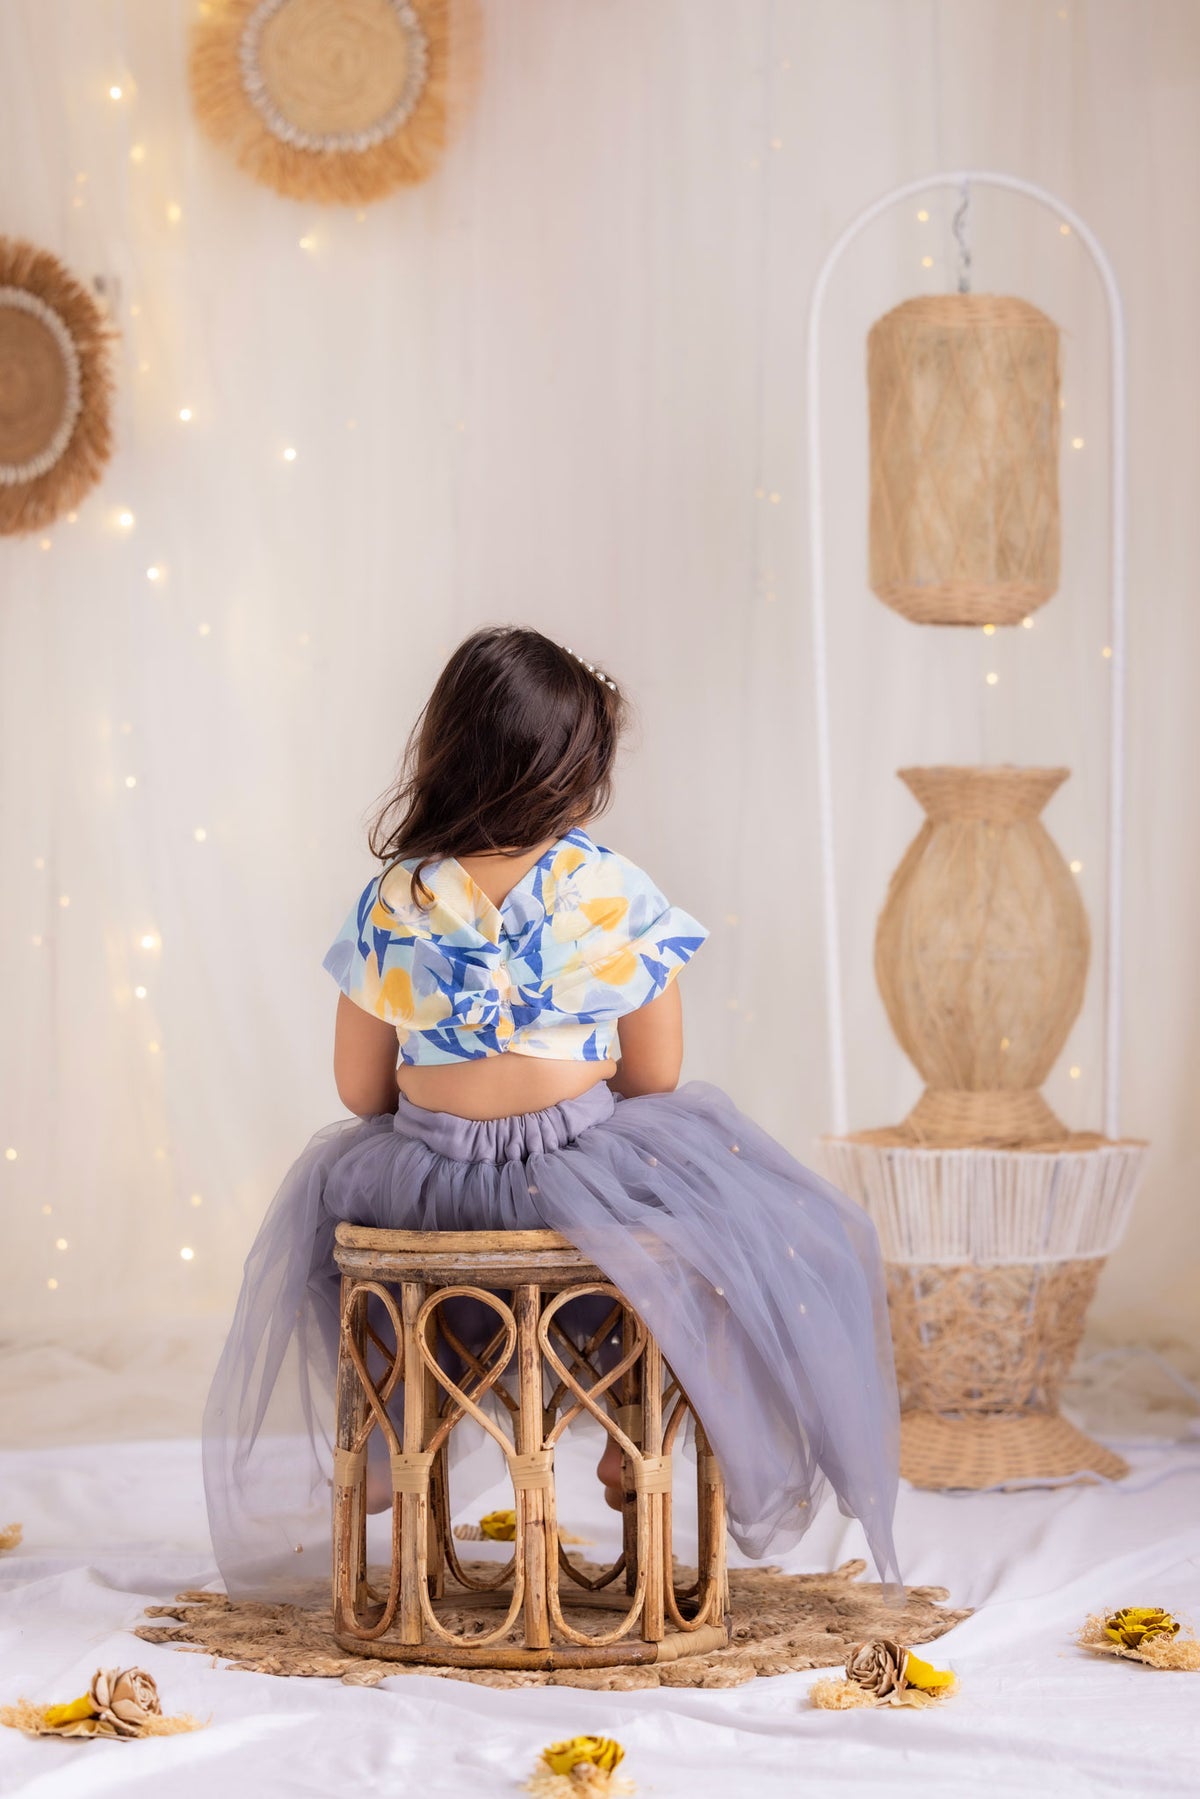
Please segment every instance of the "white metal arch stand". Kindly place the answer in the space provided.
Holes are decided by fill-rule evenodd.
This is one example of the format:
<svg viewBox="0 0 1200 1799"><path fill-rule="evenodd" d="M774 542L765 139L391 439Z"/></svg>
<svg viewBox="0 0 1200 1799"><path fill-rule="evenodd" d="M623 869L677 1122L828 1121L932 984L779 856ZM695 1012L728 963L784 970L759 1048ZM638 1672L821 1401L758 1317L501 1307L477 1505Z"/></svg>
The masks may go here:
<svg viewBox="0 0 1200 1799"><path fill-rule="evenodd" d="M849 1129L846 1060L837 900L829 698L821 448L820 347L824 302L830 279L844 251L869 224L895 204L935 188L990 187L1011 191L1035 200L1069 224L1087 250L1103 284L1109 315L1109 364L1111 389L1110 510L1110 762L1107 858L1107 903L1104 1009L1104 1133L1110 1140L1119 1138L1122 938L1122 862L1124 811L1127 504L1126 486L1127 388L1124 313L1120 291L1110 259L1089 226L1053 192L1015 176L987 170L965 170L932 174L894 188L861 211L840 234L821 263L812 294L807 327L808 477L812 621L829 1057L834 1135L843 1137Z"/></svg>

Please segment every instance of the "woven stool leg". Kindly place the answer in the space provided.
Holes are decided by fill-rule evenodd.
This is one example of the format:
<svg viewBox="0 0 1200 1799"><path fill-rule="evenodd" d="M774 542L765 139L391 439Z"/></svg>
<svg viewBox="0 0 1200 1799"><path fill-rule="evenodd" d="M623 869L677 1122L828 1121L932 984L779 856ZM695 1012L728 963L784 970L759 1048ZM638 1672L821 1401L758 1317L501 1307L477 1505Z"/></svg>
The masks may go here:
<svg viewBox="0 0 1200 1799"><path fill-rule="evenodd" d="M638 1500L647 1509L647 1529L643 1539L647 1546L647 1579L642 1621L642 1635L645 1641L661 1642L665 1634L665 1583L667 1576L664 1552L664 1495L660 1489L639 1493ZM645 1458L661 1458L663 1445L662 1395L663 1389L663 1368L661 1352L654 1338L648 1338L642 1357L642 1449Z"/></svg>
<svg viewBox="0 0 1200 1799"><path fill-rule="evenodd" d="M633 1489L633 1470L629 1457L622 1456L622 1512L625 1588L627 1595L632 1597L637 1587L639 1557L638 1552L637 1502ZM623 1426L625 1433L640 1448L644 1448L642 1425L643 1366L640 1357L624 1376ZM622 1318L622 1356L628 1355L636 1339L636 1327L627 1306Z"/></svg>
<svg viewBox="0 0 1200 1799"><path fill-rule="evenodd" d="M523 1605L524 1645L528 1648L548 1648L551 1641L547 1590L549 1578L557 1581L557 1567L549 1537L545 1491L538 1487L522 1485L516 1489L515 1502L524 1519L524 1563L525 1583ZM513 1293L513 1311L517 1326L518 1412L516 1423L516 1446L519 1457L529 1457L542 1450L543 1412L542 1360L537 1336L540 1311L540 1290L529 1284L518 1286Z"/></svg>
<svg viewBox="0 0 1200 1799"><path fill-rule="evenodd" d="M711 1450L702 1427L697 1418L695 1432L697 1454L698 1594L701 1602L710 1583L716 1588L717 1602L710 1615L710 1621L715 1623L725 1618L730 1610L726 1558L726 1525L724 1484L719 1465Z"/></svg>
<svg viewBox="0 0 1200 1799"><path fill-rule="evenodd" d="M365 1460L355 1484L346 1487L335 1477L333 1492L333 1589L335 1629L347 1629L365 1599L366 1559ZM338 1450L345 1452L351 1450L366 1420L368 1401L344 1342L339 1340L336 1392L335 1442ZM360 1353L366 1357L365 1308L360 1307L354 1328ZM340 1318L346 1321L348 1302L354 1283L343 1274L340 1286Z"/></svg>
<svg viewBox="0 0 1200 1799"><path fill-rule="evenodd" d="M425 1576L428 1492L404 1490L401 1495L400 1537L401 1583L399 1612L400 1642L406 1645L419 1645L425 1640L419 1588ZM418 1456L424 1450L424 1366L419 1349L418 1315L425 1300L425 1283L407 1278L401 1282L404 1343L404 1396L403 1449L406 1456Z"/></svg>
<svg viewBox="0 0 1200 1799"><path fill-rule="evenodd" d="M447 1491L448 1469L446 1446L442 1445L431 1466L427 1522L427 1581L430 1598L441 1598L444 1594L446 1554L443 1533L443 1516L447 1508L442 1503L442 1494ZM423 1371L423 1445L433 1440L438 1423L439 1388L431 1370L426 1366ZM437 1324L435 1315L431 1315L427 1325L427 1337L431 1352L436 1353Z"/></svg>

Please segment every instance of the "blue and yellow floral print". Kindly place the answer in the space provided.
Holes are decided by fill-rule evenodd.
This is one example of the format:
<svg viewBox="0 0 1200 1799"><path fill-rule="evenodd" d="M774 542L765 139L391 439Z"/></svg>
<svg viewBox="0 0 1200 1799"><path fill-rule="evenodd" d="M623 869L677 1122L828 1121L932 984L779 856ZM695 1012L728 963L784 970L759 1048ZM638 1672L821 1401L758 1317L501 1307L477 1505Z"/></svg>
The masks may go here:
<svg viewBox="0 0 1200 1799"><path fill-rule="evenodd" d="M667 900L641 868L575 827L548 850L496 907L453 857L427 864L422 881L435 900L426 908L412 894L413 859L393 864L368 884L322 964L354 1003L396 1027L402 1064L429 1065L510 1053L552 1060L603 1060L609 1056L618 1019L662 994L708 936L707 928Z"/></svg>

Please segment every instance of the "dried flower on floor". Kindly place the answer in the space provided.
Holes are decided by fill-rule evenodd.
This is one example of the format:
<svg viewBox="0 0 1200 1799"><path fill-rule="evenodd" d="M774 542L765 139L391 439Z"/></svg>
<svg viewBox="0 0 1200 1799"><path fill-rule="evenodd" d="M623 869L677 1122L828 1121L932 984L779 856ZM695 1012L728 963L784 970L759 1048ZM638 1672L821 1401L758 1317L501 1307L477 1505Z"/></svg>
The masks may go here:
<svg viewBox="0 0 1200 1799"><path fill-rule="evenodd" d="M516 1530L516 1514L514 1509L496 1511L486 1515L476 1524L459 1524L454 1527L454 1538L463 1541L475 1541L488 1540L510 1542L515 1540ZM570 1545L589 1546L591 1541L561 1529L557 1532L560 1542Z"/></svg>
<svg viewBox="0 0 1200 1799"><path fill-rule="evenodd" d="M1112 1641L1130 1649L1141 1648L1146 1638L1165 1635L1173 1637L1179 1633L1180 1625L1171 1615L1160 1608L1125 1607L1107 1616L1104 1622L1105 1633Z"/></svg>
<svg viewBox="0 0 1200 1799"><path fill-rule="evenodd" d="M956 1679L952 1672L939 1670L916 1657L910 1649L889 1639L871 1639L852 1648L847 1657L844 1678L830 1677L815 1682L809 1692L810 1703L822 1709L846 1709L884 1705L920 1708L948 1695L956 1688Z"/></svg>
<svg viewBox="0 0 1200 1799"><path fill-rule="evenodd" d="M0 1552L8 1551L18 1546L23 1538L23 1526L19 1523L12 1523L0 1527Z"/></svg>
<svg viewBox="0 0 1200 1799"><path fill-rule="evenodd" d="M578 1799L582 1796L601 1799L634 1793L636 1789L630 1780L615 1773L624 1756L623 1747L613 1739L593 1736L581 1736L550 1745L543 1750L540 1762L525 1789L539 1799Z"/></svg>
<svg viewBox="0 0 1200 1799"><path fill-rule="evenodd" d="M12 1706L0 1707L0 1722L34 1736L99 1737L122 1740L176 1734L202 1728L198 1721L186 1714L164 1717L155 1681L145 1669L97 1669L87 1693L69 1702L43 1707L22 1699Z"/></svg>
<svg viewBox="0 0 1200 1799"><path fill-rule="evenodd" d="M1135 1660L1158 1670L1200 1672L1200 1641L1193 1630L1184 1630L1171 1615L1159 1608L1126 1607L1109 1614L1089 1616L1077 1637L1078 1644L1089 1652Z"/></svg>

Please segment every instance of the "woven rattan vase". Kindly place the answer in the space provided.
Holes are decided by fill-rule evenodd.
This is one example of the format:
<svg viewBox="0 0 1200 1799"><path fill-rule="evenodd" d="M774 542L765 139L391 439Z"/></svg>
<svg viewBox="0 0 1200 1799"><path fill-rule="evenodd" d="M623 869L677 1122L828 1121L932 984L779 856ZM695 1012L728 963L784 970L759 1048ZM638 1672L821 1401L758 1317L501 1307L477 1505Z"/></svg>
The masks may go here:
<svg viewBox="0 0 1200 1799"><path fill-rule="evenodd" d="M877 321L867 338L870 433L870 584L881 600L914 622L965 625L1016 623L1055 594L1059 577L1059 351L1057 326L1034 306L1019 298L953 293L909 299Z"/></svg>
<svg viewBox="0 0 1200 1799"><path fill-rule="evenodd" d="M926 820L893 877L877 929L875 973L896 1036L928 1085L896 1140L931 1145L1011 1146L1062 1143L1068 1134L1038 1091L1065 1042L1082 1002L1089 952L1088 923L1073 876L1038 816L1068 770L1000 767L901 769L900 776L926 810Z"/></svg>

